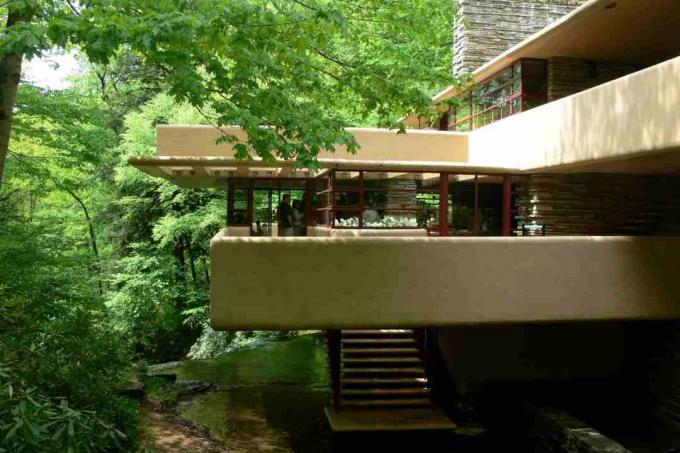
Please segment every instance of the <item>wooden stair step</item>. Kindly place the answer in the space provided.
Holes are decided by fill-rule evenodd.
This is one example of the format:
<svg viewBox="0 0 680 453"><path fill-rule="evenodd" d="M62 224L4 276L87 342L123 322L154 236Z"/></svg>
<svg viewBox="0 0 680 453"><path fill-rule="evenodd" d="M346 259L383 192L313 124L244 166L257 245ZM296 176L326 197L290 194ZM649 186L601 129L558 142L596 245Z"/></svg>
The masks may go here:
<svg viewBox="0 0 680 453"><path fill-rule="evenodd" d="M414 395L418 394L423 395L429 395L429 389L424 387L419 387L413 388L381 388L359 389L341 389L341 396L353 395L362 396L374 396L397 395Z"/></svg>
<svg viewBox="0 0 680 453"><path fill-rule="evenodd" d="M398 348L394 347L386 348L357 348L353 347L351 348L342 348L342 352L348 354L359 354L363 355L370 354L412 354L417 356L420 351L416 348Z"/></svg>
<svg viewBox="0 0 680 453"><path fill-rule="evenodd" d="M384 345L410 345L415 344L415 340L412 338L350 338L346 339L341 339L342 344L353 345L360 345L364 344L373 346Z"/></svg>
<svg viewBox="0 0 680 453"><path fill-rule="evenodd" d="M340 370L342 374L407 374L424 376L424 370L420 367L400 367L396 368L386 367L362 367L356 368L350 367L346 367Z"/></svg>
<svg viewBox="0 0 680 453"><path fill-rule="evenodd" d="M416 357L374 357L366 358L344 357L340 360L342 364L353 363L361 364L382 363L389 363L412 364L420 364L421 360Z"/></svg>
<svg viewBox="0 0 680 453"><path fill-rule="evenodd" d="M392 406L396 407L411 406L427 406L431 405L431 401L427 398L403 398L399 399L389 399L357 400L340 399L340 406L353 407L387 407Z"/></svg>
<svg viewBox="0 0 680 453"><path fill-rule="evenodd" d="M342 330L341 333L342 336L385 336L396 335L400 336L409 335L409 336L414 334L413 330L409 329L369 329L365 330Z"/></svg>
<svg viewBox="0 0 680 453"><path fill-rule="evenodd" d="M377 378L364 377L360 378L347 378L341 379L341 385L373 385L377 386L384 385L427 385L427 378L423 377L385 377Z"/></svg>

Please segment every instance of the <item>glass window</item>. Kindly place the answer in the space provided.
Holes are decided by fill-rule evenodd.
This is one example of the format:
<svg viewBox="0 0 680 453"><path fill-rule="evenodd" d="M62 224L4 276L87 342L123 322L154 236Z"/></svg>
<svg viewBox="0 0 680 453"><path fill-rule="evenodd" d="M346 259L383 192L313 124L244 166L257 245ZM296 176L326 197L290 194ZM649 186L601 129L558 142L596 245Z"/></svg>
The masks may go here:
<svg viewBox="0 0 680 453"><path fill-rule="evenodd" d="M525 107L532 108L545 102L547 87L547 70L545 60L533 59L521 60L499 72L494 76L459 96L451 118L450 129L458 131L466 131L487 125L513 114L521 112ZM530 98L530 102L522 102Z"/></svg>

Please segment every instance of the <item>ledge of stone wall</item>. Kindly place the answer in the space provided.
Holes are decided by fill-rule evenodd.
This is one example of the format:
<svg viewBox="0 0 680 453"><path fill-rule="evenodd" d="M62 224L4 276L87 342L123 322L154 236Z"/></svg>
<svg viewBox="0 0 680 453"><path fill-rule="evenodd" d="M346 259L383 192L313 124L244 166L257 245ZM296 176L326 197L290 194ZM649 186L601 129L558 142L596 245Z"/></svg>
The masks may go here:
<svg viewBox="0 0 680 453"><path fill-rule="evenodd" d="M611 439L577 419L566 413L556 409L550 409L527 405L526 409L531 425L531 434L534 452L547 453L630 453L630 451L617 442Z"/></svg>

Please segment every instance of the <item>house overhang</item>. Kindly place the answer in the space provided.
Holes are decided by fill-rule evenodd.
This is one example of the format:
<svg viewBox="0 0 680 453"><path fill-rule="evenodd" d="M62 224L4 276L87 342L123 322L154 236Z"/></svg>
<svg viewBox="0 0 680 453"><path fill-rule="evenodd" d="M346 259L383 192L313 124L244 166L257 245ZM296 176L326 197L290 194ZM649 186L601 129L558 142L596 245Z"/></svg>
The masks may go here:
<svg viewBox="0 0 680 453"><path fill-rule="evenodd" d="M680 174L680 69L680 56L629 75L507 118L473 131L469 135L469 164L477 165L516 166L529 173L557 173L602 172L638 174Z"/></svg>
<svg viewBox="0 0 680 453"><path fill-rule="evenodd" d="M680 174L680 56L629 75L496 122L468 133L410 130L403 134L381 129L350 129L361 147L356 154L350 154L341 146L334 152L322 152L319 156L320 169L366 171L477 174L563 173L592 172L640 174ZM165 178L187 187L223 186L225 178L238 176L255 177L312 177L319 173L299 168L291 161L264 162L255 158L245 161L235 160L232 144L216 142L222 132L212 126L159 126L158 131L158 156L129 159L131 164L152 175ZM239 128L227 128L227 132L246 140L245 134Z"/></svg>
<svg viewBox="0 0 680 453"><path fill-rule="evenodd" d="M518 174L522 171L517 168L490 166L476 166L461 162L420 161L368 160L334 159L322 158L318 161L318 169L296 168L296 161L277 160L273 162L266 162L260 159L254 159L245 161L227 157L159 156L155 157L129 159L130 164L149 175L170 180L180 186L189 188L204 187L224 187L228 178L310 178L319 176L329 170L337 170L343 172L356 172L360 171L382 173L391 177L406 173L429 174L447 173L461 175L491 175Z"/></svg>

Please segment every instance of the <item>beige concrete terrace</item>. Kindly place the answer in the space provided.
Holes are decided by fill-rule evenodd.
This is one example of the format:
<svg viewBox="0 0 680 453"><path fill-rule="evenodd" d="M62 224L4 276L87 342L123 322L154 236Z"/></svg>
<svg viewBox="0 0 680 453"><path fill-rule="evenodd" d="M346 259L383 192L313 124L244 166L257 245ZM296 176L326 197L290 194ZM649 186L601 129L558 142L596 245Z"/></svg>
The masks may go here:
<svg viewBox="0 0 680 453"><path fill-rule="evenodd" d="M527 322L664 319L678 318L680 282L675 276L680 262L680 238L577 237L511 238L339 237L292 238L230 237L220 233L211 241L211 323L214 329L270 329L410 327Z"/></svg>
<svg viewBox="0 0 680 453"><path fill-rule="evenodd" d="M450 161L463 162L467 161L467 134L452 132L427 130L411 131L407 134L399 134L393 130L370 128L347 128L347 131L353 134L360 147L356 155L348 153L345 146L338 146L333 154L323 150L319 155L319 159L331 159L339 156L347 160L382 161L386 160L403 161ZM233 144L225 143L216 144L216 140L225 133L236 137L244 143L247 139L246 133L237 127L224 127L220 129L210 126L160 125L157 129L157 156L178 157L234 157Z"/></svg>
<svg viewBox="0 0 680 453"><path fill-rule="evenodd" d="M340 146L335 153L323 152L319 157L320 167L342 170L439 172L493 174L596 172L640 173L649 174L679 174L680 168L680 56L630 75L525 112L514 115L468 133L410 130L405 134L379 129L350 129L361 146L356 155L349 154ZM214 143L222 132L211 126L158 126L158 157L130 158L130 163L148 174L169 179L185 187L214 186L224 187L226 178L237 176L273 177L314 176L305 169L297 169L294 162L278 161L273 165L255 159L245 162L234 159L231 145ZM227 132L245 139L243 132L237 128L227 128Z"/></svg>
<svg viewBox="0 0 680 453"><path fill-rule="evenodd" d="M131 165L152 176L166 178L183 187L224 187L228 178L233 177L303 178L317 176L319 172L312 172L305 168L297 168L294 161L265 162L255 156L249 161L235 160L232 143L215 143L223 134L233 135L243 142L247 139L245 132L237 127L224 127L220 129L210 126L162 125L157 127L157 157L130 158ZM509 173L517 169L483 168L471 168L465 163L468 159L467 133L431 131L411 131L407 134L399 134L394 130L362 128L347 128L355 137L360 146L356 154L349 154L344 146L339 146L334 153L322 151L317 158L321 169L382 171L389 170L396 172L437 172L445 171L471 173L483 171L488 174Z"/></svg>
<svg viewBox="0 0 680 453"><path fill-rule="evenodd" d="M522 169L524 173L552 172L580 172L584 171L663 174L680 174L680 77L680 61L679 57L599 86L504 119L469 133L469 165L480 165L514 166Z"/></svg>

